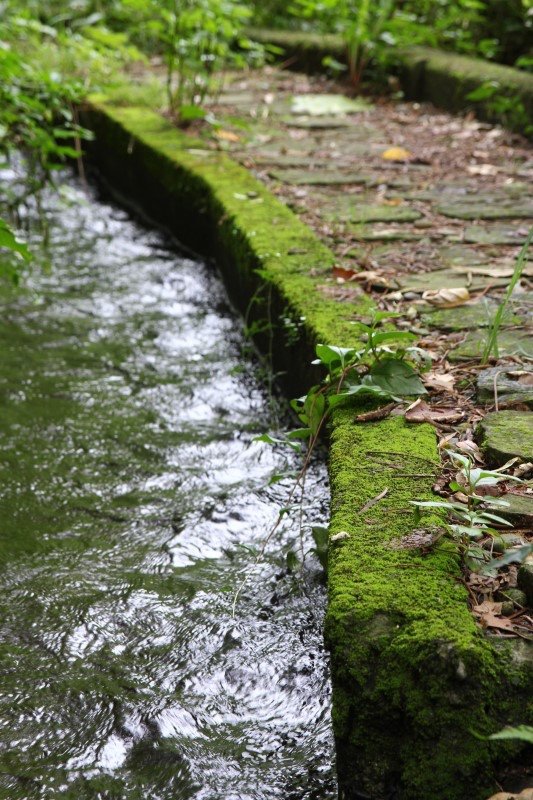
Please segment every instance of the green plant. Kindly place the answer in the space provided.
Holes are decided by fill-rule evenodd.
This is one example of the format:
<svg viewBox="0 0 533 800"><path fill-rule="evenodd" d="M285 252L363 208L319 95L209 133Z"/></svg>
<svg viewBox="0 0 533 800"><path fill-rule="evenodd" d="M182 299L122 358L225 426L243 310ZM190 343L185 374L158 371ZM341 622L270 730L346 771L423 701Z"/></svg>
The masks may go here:
<svg viewBox="0 0 533 800"><path fill-rule="evenodd" d="M420 522L422 509L437 509L448 512L452 521L448 523L448 530L451 536L463 549L466 557L470 559L470 566L493 572L511 562L523 560L533 548L530 544L510 552L501 558L488 561L490 554L475 543L486 536L496 537L498 533L493 524L512 527L511 523L502 517L484 509L483 505L486 500L484 496L476 493L483 487L495 486L504 481L523 482L519 479L503 472L507 465L497 470L486 470L475 466L471 458L453 451L445 451L458 470L455 480L450 482L449 487L454 493L459 492L466 500L454 502L446 500L426 501L410 501L415 507L415 521ZM491 498L491 506L508 507L507 501Z"/></svg>
<svg viewBox="0 0 533 800"><path fill-rule="evenodd" d="M503 299L499 305L493 320L489 327L486 344L481 359L482 363L487 363L492 353L497 359L499 355L498 342L498 337L503 318L510 299L515 288L522 274L526 261L527 254L533 238L533 226L532 226L517 259L511 280L508 286Z"/></svg>
<svg viewBox="0 0 533 800"><path fill-rule="evenodd" d="M185 123L204 116L202 105L207 95L216 92L221 73L229 67L242 68L251 59L259 59L262 53L261 48L244 35L244 28L251 15L251 11L247 5L237 0L145 0L124 0L124 6L133 8L141 18L139 25L147 29L163 57L166 68L166 89L169 112L180 122Z"/></svg>
<svg viewBox="0 0 533 800"><path fill-rule="evenodd" d="M467 95L465 99L481 105L488 115L502 121L508 127L526 136L531 136L533 132L533 127L530 122L530 117L522 101L514 96L508 96L503 93L500 83L494 80L485 82Z"/></svg>
<svg viewBox="0 0 533 800"><path fill-rule="evenodd" d="M324 367L326 374L321 383L311 387L306 395L291 401L291 407L300 422L300 427L274 436L267 433L257 437L256 441L274 445L285 445L301 453L304 445L306 449L301 469L294 479L285 507L280 510L277 520L265 539L256 560L261 558L269 542L286 514L301 507L293 503L297 490L303 502L306 474L310 461L319 441L326 422L334 409L339 406L348 406L367 401L380 405L387 400L402 402L402 397L424 394L425 389L411 360L416 361L419 352L411 345L416 338L413 334L393 329L383 331L381 323L399 315L387 312L375 312L369 324L359 323L359 331L366 340L360 349L321 344L316 345L316 360L311 363ZM314 526L312 531L316 546L315 550L321 562L325 564L327 531L319 526ZM272 476L271 483L292 476L282 474ZM243 585L244 581L234 599L234 607Z"/></svg>
<svg viewBox="0 0 533 800"><path fill-rule="evenodd" d="M81 154L81 140L91 138L91 134L77 123L75 106L84 95L82 84L77 79L67 79L32 62L17 46L20 35L19 19L15 17L3 22L0 26L0 155L8 162L15 154L21 154L27 163L23 185L10 194L4 193L3 200L9 214L16 214L18 209L31 198L40 206L41 193L45 186L52 184L55 171L68 159L78 159Z"/></svg>
<svg viewBox="0 0 533 800"><path fill-rule="evenodd" d="M20 265L22 261L29 262L32 256L25 243L21 241L6 221L0 218L0 277L7 278L15 284L18 284L20 276ZM7 251L5 257L2 251Z"/></svg>
<svg viewBox="0 0 533 800"><path fill-rule="evenodd" d="M387 43L383 37L387 24L395 13L397 4L396 0L361 0L357 3L346 0L320 0L295 0L291 10L297 16L315 21L325 30L334 30L342 36L345 43L349 77L353 87L358 89L365 66L376 50Z"/></svg>
<svg viewBox="0 0 533 800"><path fill-rule="evenodd" d="M533 726L524 725L520 725L515 727L507 727L489 736L488 739L493 740L520 740L528 743L533 744Z"/></svg>

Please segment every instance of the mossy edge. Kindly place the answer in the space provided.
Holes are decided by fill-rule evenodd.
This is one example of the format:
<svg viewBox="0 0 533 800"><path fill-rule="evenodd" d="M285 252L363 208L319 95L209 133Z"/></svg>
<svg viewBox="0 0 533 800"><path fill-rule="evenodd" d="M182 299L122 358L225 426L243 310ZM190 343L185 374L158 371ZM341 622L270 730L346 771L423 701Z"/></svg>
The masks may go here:
<svg viewBox="0 0 533 800"><path fill-rule="evenodd" d="M403 800L431 797L439 800L483 799L494 786L495 756L489 743L476 740L471 731L486 735L504 724L528 721L524 698L533 696L530 672L513 660L513 648L508 643L498 650L476 627L467 607L455 549L444 544L427 554L390 547L389 542L414 529L409 500L430 498L438 459L435 435L431 426L408 426L398 417L367 425L354 425L351 412L338 412L333 422L330 468L332 491L331 532L347 531L350 537L332 546L328 581L330 591L325 633L332 660L333 710L339 777L344 798L355 798L361 790L376 798L387 798L394 789ZM335 257L311 231L244 169L223 153L207 151L157 115L142 108L111 107L99 100L86 107L81 117L97 133L91 155L109 180L187 244L218 258L232 297L251 316L268 323L261 345L272 348L292 387L299 391L313 378L308 365L316 341L352 346L357 341L353 321L369 310L369 298L347 305L322 297L315 272L329 268ZM298 323L299 341L288 345L280 318L287 314ZM358 511L385 487L387 496L366 512ZM428 517L424 525L439 525L439 518ZM514 692L501 690L504 685L514 686ZM515 745L508 745L506 753L518 750Z"/></svg>

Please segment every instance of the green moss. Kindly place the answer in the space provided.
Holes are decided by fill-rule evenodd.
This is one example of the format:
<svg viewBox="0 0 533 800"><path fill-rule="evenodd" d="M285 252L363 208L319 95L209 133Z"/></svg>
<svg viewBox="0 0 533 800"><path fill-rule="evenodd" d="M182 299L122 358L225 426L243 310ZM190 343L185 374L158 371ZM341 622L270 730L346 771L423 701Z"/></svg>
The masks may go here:
<svg viewBox="0 0 533 800"><path fill-rule="evenodd" d="M370 426L354 424L348 411L335 418L331 452L332 532L347 531L351 536L332 545L329 561L329 602L325 631L331 653L334 690L334 717L341 781L349 796L356 789L381 799L395 786L402 798L484 798L490 794L492 767L491 746L476 739L471 732L489 732L497 728L497 719L510 709L496 691L512 654L497 654L475 624L466 604L466 591L460 581L457 550L446 538L431 553L389 547L392 539L400 539L415 528L410 500L430 498L438 458L434 430L428 426L407 426L401 418L391 418ZM427 515L417 527L427 528L441 524L439 516ZM387 496L364 512L362 506L387 488ZM514 713L517 718L520 701L516 696Z"/></svg>
<svg viewBox="0 0 533 800"><path fill-rule="evenodd" d="M429 554L390 546L415 527L410 500L429 498L439 460L434 431L430 426L408 426L398 416L369 425L353 424L351 411L339 411L334 418L330 463L332 494L331 533L347 530L350 537L332 544L328 579L330 596L325 630L332 657L333 711L340 783L347 800L359 789L381 799L398 790L402 800L430 797L439 800L478 799L490 794L493 765L491 749L472 735L471 728L486 734L499 728L502 721L526 722L522 699L532 694L522 664L512 664L512 646L497 652L477 628L468 610L455 548L444 538ZM274 345L275 369L285 369L291 389L303 390L312 378L309 363L316 340L343 345L356 344L355 319L369 312L371 298L339 303L325 296L319 288L335 257L303 223L245 170L223 153L210 150L144 108L112 107L99 103L86 111L83 119L98 134L92 155L111 182L188 244L217 258L232 296L252 319L268 324L260 343L266 349ZM287 347L281 316L300 321L298 341ZM365 511L362 507L386 488L387 495ZM428 514L422 525L440 526L440 517ZM511 683L515 694L501 689Z"/></svg>

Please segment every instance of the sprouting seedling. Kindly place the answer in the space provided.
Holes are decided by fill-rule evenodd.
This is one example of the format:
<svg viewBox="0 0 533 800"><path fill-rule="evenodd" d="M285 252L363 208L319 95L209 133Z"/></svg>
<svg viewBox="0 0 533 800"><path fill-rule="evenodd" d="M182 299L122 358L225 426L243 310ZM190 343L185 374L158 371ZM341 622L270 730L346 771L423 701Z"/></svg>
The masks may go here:
<svg viewBox="0 0 533 800"><path fill-rule="evenodd" d="M388 312L374 312L370 325L360 325L361 330L366 334L366 345L360 349L324 344L316 344L316 359L311 363L324 367L326 374L322 382L311 387L305 395L291 401L290 405L302 426L287 433L275 435L262 434L254 440L274 445L284 444L297 451L306 443L306 449L302 466L295 478L287 500L287 508L281 510L276 521L265 537L254 564L262 558L268 545L279 526L285 513L297 506L293 502L296 492L300 489L300 531L302 526L301 504L303 500L306 474L313 454L329 416L336 407L353 405L362 398L383 402L393 400L401 404L403 396L414 396L422 394L426 391L416 371L406 360L408 347L416 338L413 334L393 330L387 331L377 330L382 321L400 315ZM247 581L245 576L234 595L233 608L234 614L238 599ZM276 475L273 482L283 479L284 475Z"/></svg>
<svg viewBox="0 0 533 800"><path fill-rule="evenodd" d="M455 466L459 466L459 474L462 479L461 484L456 481L450 482L450 487L454 492L461 491L468 497L468 501L469 507L478 503L486 499L476 495L476 490L482 487L489 486L494 486L503 481L513 481L522 484L522 480L514 476L502 472L516 460L514 459L496 470L488 470L477 467L475 467L473 461L467 456L446 449L446 452Z"/></svg>
<svg viewBox="0 0 533 800"><path fill-rule="evenodd" d="M444 500L432 501L410 501L415 507L415 520L420 521L421 509L437 509L448 512L451 520L448 524L448 529L451 535L463 548L467 554L484 561L485 553L470 543L487 535L494 536L498 534L493 525L512 527L512 523L503 517L481 508L481 504L487 499L475 493L482 487L496 485L501 482L511 480L522 484L521 480L513 476L503 473L515 460L510 461L497 470L486 470L475 466L472 458L452 451L445 451L457 468L459 480L450 481L450 489L465 496L466 502ZM491 505L504 508L508 506L507 502L501 499L491 498ZM500 560L501 564L497 561L491 561L486 567L503 566L512 561L508 560Z"/></svg>

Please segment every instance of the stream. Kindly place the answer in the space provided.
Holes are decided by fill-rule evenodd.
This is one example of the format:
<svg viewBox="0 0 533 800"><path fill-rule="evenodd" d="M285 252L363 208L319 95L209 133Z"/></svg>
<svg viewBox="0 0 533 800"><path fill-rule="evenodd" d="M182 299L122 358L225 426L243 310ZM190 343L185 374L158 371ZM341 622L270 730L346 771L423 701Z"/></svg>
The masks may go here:
<svg viewBox="0 0 533 800"><path fill-rule="evenodd" d="M317 561L309 554L302 575L287 570L286 552L301 550L297 521L283 523L270 541L265 558L254 567L253 558L287 499L290 480L268 485L271 474L299 466L298 457L253 440L276 424L276 408L218 276L201 261L182 254L173 240L134 221L126 212L65 177L60 200L47 199L50 269L35 269L20 290L2 289L0 393L0 797L15 800L62 798L117 800L330 800L336 798L328 662L321 637L326 594ZM321 524L327 518L328 488L325 466L319 461L309 470L303 522ZM232 616L232 599L245 574L249 576ZM308 526L303 549L313 547Z"/></svg>

